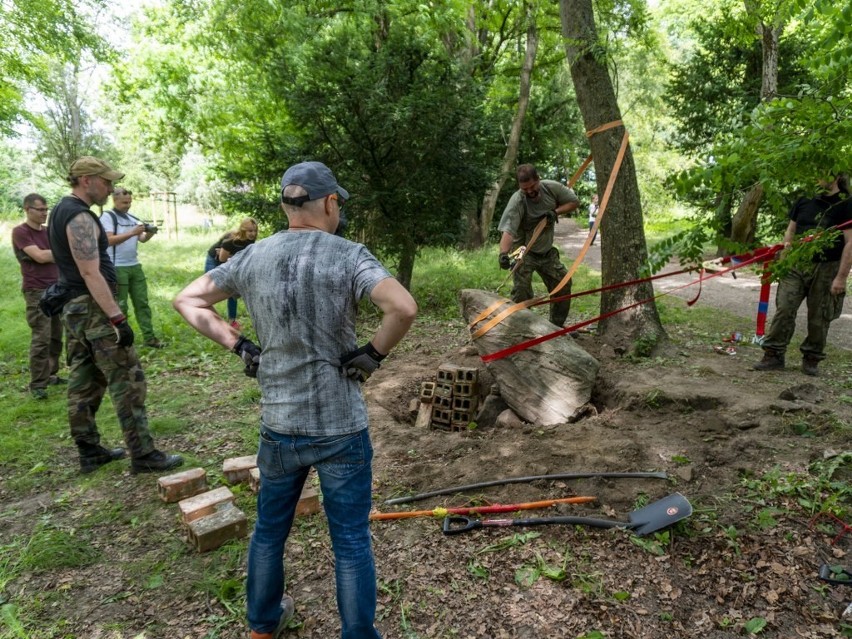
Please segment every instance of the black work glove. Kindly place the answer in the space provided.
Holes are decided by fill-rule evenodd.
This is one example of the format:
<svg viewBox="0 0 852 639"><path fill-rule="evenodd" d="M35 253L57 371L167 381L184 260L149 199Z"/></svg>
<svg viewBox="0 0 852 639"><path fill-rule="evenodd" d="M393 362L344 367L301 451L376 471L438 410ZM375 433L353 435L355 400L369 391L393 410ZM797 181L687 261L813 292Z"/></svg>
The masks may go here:
<svg viewBox="0 0 852 639"><path fill-rule="evenodd" d="M501 269L505 270L509 270L511 267L511 262L508 253L502 252L499 256L499 265Z"/></svg>
<svg viewBox="0 0 852 639"><path fill-rule="evenodd" d="M549 222L554 224L558 223L558 215L556 211L555 210L551 210L546 213L546 216Z"/></svg>
<svg viewBox="0 0 852 639"><path fill-rule="evenodd" d="M246 376L256 378L259 366L261 355L261 350L258 345L249 340L244 336L241 335L232 350L236 354L242 359L245 364L244 372Z"/></svg>
<svg viewBox="0 0 852 639"><path fill-rule="evenodd" d="M369 342L355 350L341 356L339 366L342 373L351 379L360 382L365 382L371 375L374 371L380 367L380 363L386 356L379 353L374 347L371 342Z"/></svg>
<svg viewBox="0 0 852 639"><path fill-rule="evenodd" d="M126 317L122 314L109 319L116 332L117 344L122 347L129 347L133 345L135 337L133 331L128 322Z"/></svg>

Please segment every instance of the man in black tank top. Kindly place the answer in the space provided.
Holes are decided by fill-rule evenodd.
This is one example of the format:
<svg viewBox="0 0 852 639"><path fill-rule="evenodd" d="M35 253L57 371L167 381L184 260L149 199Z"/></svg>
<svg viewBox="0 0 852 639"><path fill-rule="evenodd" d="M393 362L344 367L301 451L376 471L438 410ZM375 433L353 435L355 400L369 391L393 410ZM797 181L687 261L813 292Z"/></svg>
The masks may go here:
<svg viewBox="0 0 852 639"><path fill-rule="evenodd" d="M179 455L168 455L156 449L149 431L145 406L146 380L133 346L134 334L115 298L116 272L107 252L108 240L98 218L90 209L93 204L103 206L113 190L113 183L125 176L97 158L86 156L73 162L67 178L73 193L62 198L50 214L49 234L61 284L74 292L62 311L62 320L66 330L68 359L71 372L68 385L68 411L71 434L78 448L81 472L88 473L112 461L123 458L127 452L122 448L109 449L101 445L95 419L105 391L109 390L131 459L131 469L134 473L167 470L180 465L183 461Z"/></svg>
<svg viewBox="0 0 852 639"><path fill-rule="evenodd" d="M821 192L812 198L800 198L790 209L788 226L783 239L785 247L791 246L794 239L831 229L841 229L834 240L813 258L812 264L791 270L779 283L776 294L776 308L769 331L762 345L764 357L752 367L760 371L776 370L785 368L785 354L795 332L797 312L803 301L807 301L807 336L798 349L802 352L802 372L811 376L819 375L818 365L826 356L825 349L830 323L841 315L852 261L852 198L850 194L848 174L841 173L820 181Z"/></svg>

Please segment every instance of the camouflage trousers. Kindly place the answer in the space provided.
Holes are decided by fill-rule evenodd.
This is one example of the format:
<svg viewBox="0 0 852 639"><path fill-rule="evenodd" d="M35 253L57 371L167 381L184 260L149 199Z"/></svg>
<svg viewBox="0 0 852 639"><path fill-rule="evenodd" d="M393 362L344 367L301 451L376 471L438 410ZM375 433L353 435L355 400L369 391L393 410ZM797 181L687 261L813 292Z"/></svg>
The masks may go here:
<svg viewBox="0 0 852 639"><path fill-rule="evenodd" d="M48 317L42 313L38 306L39 301L43 293L43 289L31 289L23 292L26 305L26 318L31 331L31 340L29 353L30 383L30 389L46 388L51 377L57 374L62 350L62 327L59 316Z"/></svg>
<svg viewBox="0 0 852 639"><path fill-rule="evenodd" d="M769 331L762 345L764 350L780 354L784 353L792 338L795 331L797 312L802 302L807 300L807 336L800 346L800 351L809 358L820 360L825 358L825 348L830 323L841 315L845 294L832 295L830 291L832 280L836 277L839 267L839 261L815 263L814 268L807 271L793 269L779 283L776 295L776 308Z"/></svg>
<svg viewBox="0 0 852 639"><path fill-rule="evenodd" d="M547 253L542 254L526 253L520 265L513 275L513 287L510 298L516 303L532 299L534 295L532 284L532 273L538 273L549 292L554 289L568 272L559 259L559 252L556 247L552 247ZM550 304L550 322L561 328L567 319L570 308L570 300ZM571 280L561 290L557 292L556 296L568 295L571 291Z"/></svg>
<svg viewBox="0 0 852 639"><path fill-rule="evenodd" d="M66 331L66 347L69 367L68 394L68 412L71 435L77 444L99 445L100 437L96 423L96 415L104 395L108 389L117 414L125 443L132 458L142 457L155 449L149 429L145 403L147 388L145 376L134 348L118 346L116 331L95 301L87 294L72 299L63 307L62 318Z"/></svg>

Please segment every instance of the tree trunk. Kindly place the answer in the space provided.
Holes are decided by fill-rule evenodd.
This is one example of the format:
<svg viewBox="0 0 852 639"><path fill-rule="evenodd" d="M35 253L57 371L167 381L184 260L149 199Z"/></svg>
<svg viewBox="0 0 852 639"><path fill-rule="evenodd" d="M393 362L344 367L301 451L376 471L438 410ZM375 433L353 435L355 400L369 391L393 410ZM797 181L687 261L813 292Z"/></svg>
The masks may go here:
<svg viewBox="0 0 852 639"><path fill-rule="evenodd" d="M408 290L410 290L413 274L413 270L417 249L416 245L412 242L406 242L401 254L396 279Z"/></svg>
<svg viewBox="0 0 852 639"><path fill-rule="evenodd" d="M483 201L479 227L479 244L470 248L477 248L486 242L500 193L516 162L523 123L530 99L531 78L537 51L538 41L535 18L531 8L527 4L527 13L528 27L526 35L526 50L520 74L520 83L517 109L513 121L506 149L497 179L486 192Z"/></svg>
<svg viewBox="0 0 852 639"><path fill-rule="evenodd" d="M720 237L730 238L732 226L732 197L730 192L718 192L715 203L715 218L719 236ZM729 254L723 246L718 245L716 256L720 258Z"/></svg>
<svg viewBox="0 0 852 639"><path fill-rule="evenodd" d="M539 425L549 425L573 421L590 399L599 366L599 362L578 345L575 340L566 335L549 340L487 364L488 368L499 388L501 397L517 415L526 421ZM556 327L532 310L525 309L514 313L474 342L480 356L487 355L530 339L538 338L553 331ZM459 295L463 315L469 323L484 310L503 298L496 294L476 289L463 289Z"/></svg>
<svg viewBox="0 0 852 639"><path fill-rule="evenodd" d="M560 13L567 57L578 102L587 131L622 118L609 74L600 56L598 39L591 0L560 0ZM606 286L638 278L642 265L648 260L640 197L631 150L628 146L601 225L602 284ZM617 314L600 322L599 331L606 341L616 344L641 337L654 343L665 336L654 301ZM590 137L591 152L594 159L598 193L603 193L614 166L625 128L620 126ZM604 314L653 297L653 287L649 282L636 286L615 289L602 293L600 313Z"/></svg>
<svg viewBox="0 0 852 639"><path fill-rule="evenodd" d="M778 66L779 62L778 55L779 40L782 27L771 26L760 23L760 32L762 44L762 75L761 98L764 101L774 98L777 94Z"/></svg>
<svg viewBox="0 0 852 639"><path fill-rule="evenodd" d="M772 24L768 24L759 16L756 31L761 40L762 52L762 70L761 101L771 100L777 93L778 63L778 50L780 35L783 30L784 24L776 13L775 20ZM746 193L733 219L731 234L732 241L744 244L750 244L754 241L757 222L757 215L764 193L764 188L761 183L757 183ZM759 6L751 0L745 0L744 4L748 13L753 14L759 12Z"/></svg>
<svg viewBox="0 0 852 639"><path fill-rule="evenodd" d="M731 232L731 236L732 240L747 245L753 243L755 238L757 213L763 197L764 192L764 188L761 183L757 183L748 191L741 202L738 210L732 221Z"/></svg>

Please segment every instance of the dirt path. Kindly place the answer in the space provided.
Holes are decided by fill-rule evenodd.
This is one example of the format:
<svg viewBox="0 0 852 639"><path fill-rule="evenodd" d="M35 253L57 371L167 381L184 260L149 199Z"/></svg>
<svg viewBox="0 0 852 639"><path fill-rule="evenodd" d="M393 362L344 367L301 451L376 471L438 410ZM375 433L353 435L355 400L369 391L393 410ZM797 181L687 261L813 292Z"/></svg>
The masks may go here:
<svg viewBox="0 0 852 639"><path fill-rule="evenodd" d="M720 331L740 331L746 340L754 336L754 324L760 288L759 278L754 272L746 268L738 270L736 280L729 274L704 282L701 294L696 306L717 308L743 318L743 322L735 326L720 327ZM587 229L579 227L575 220L562 220L556 227L556 242L565 254L563 262L567 265L578 253L587 236ZM839 319L832 323L828 338L829 344L837 348L852 349L852 303L846 301L844 312ZM692 282L696 277L686 274L655 281L656 291L667 291ZM583 262L590 268L599 272L601 268L600 236L590 248ZM803 303L797 319L797 330L790 348L794 348L804 338L806 327L806 308ZM683 299L693 299L697 290L695 285L671 293ZM776 287L773 286L767 321L771 321L774 312ZM677 266L673 264L671 270L676 270Z"/></svg>

